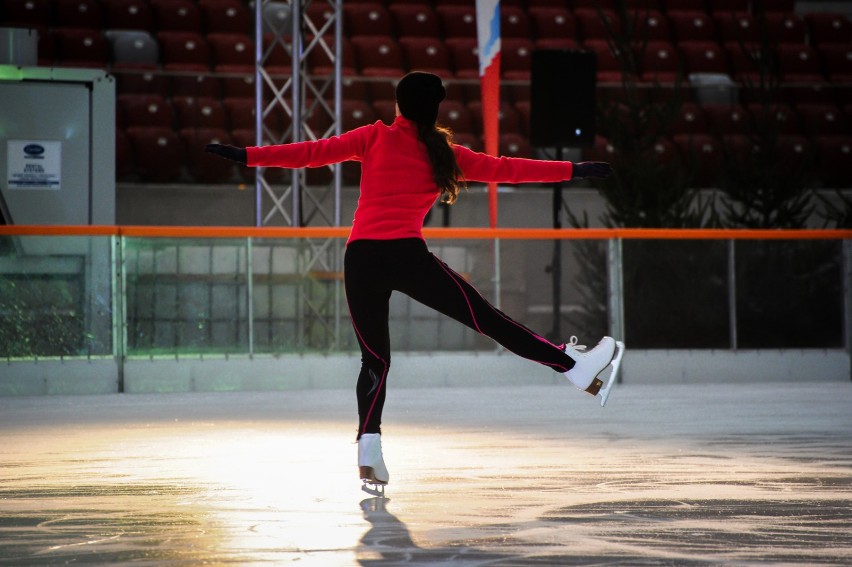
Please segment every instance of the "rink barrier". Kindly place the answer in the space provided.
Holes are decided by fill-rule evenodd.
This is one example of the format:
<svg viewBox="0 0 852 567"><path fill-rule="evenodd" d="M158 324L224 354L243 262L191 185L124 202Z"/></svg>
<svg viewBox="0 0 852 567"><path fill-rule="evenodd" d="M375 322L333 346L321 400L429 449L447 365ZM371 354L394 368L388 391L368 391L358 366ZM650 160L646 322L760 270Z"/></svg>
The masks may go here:
<svg viewBox="0 0 852 567"><path fill-rule="evenodd" d="M610 289L610 334L621 335L623 320L621 262L621 242L625 240L726 240L731 247L736 240L838 240L843 241L846 348L813 350L739 351L734 337L731 350L667 350L631 351L626 374L646 382L669 382L716 379L735 381L759 379L753 370L785 380L852 379L852 229L630 229L463 228L424 228L423 235L428 240L607 240ZM59 393L79 393L261 389L285 389L303 387L341 387L341 376L348 376L350 367L357 364L357 355L343 353L270 355L214 353L192 355L180 354L143 357L127 355L126 340L120 340L122 322L115 322L115 351L112 356L48 357L8 360L0 372L0 395ZM246 239L250 247L252 239L346 239L352 227L125 226L121 225L0 225L0 236L63 236L127 238ZM397 363L408 364L406 381L413 387L470 385L470 381L436 368L434 356L402 351L396 355ZM528 373L522 362L493 353L437 353L444 357L477 356L489 383L511 383L519 373ZM553 376L543 374L532 382L551 383ZM286 359L287 375L282 375L281 358ZM115 313L121 313L122 305L115 304Z"/></svg>

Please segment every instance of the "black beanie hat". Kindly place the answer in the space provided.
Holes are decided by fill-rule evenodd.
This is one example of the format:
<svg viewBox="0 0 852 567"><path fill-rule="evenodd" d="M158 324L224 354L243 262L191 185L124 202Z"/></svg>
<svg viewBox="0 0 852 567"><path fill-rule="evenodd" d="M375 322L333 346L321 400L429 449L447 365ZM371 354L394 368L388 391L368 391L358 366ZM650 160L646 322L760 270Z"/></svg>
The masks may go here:
<svg viewBox="0 0 852 567"><path fill-rule="evenodd" d="M422 72L412 72L407 74L401 79L396 88L396 98L399 109L403 117L416 122L432 125L437 121L439 103L446 97L446 91L440 78L434 74Z"/></svg>

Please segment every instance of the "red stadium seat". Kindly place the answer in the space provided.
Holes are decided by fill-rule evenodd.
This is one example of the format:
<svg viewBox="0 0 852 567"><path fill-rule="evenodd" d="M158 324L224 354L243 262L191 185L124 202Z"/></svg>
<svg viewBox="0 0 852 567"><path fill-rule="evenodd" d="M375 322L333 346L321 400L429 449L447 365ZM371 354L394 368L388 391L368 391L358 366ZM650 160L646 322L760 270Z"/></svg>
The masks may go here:
<svg viewBox="0 0 852 567"><path fill-rule="evenodd" d="M451 128L455 134L464 133L476 133L481 129L478 124L475 126L473 117L470 111L465 104L455 100L445 100L439 107L438 123Z"/></svg>
<svg viewBox="0 0 852 567"><path fill-rule="evenodd" d="M569 39L577 40L577 25L573 14L565 8L553 7L539 7L537 8L528 8L528 14L534 35L538 39Z"/></svg>
<svg viewBox="0 0 852 567"><path fill-rule="evenodd" d="M438 16L428 4L404 4L393 4L389 5L389 11L394 22L394 26L399 37L416 37L437 38L441 37L441 25Z"/></svg>
<svg viewBox="0 0 852 567"><path fill-rule="evenodd" d="M521 158L533 158L532 148L527 138L515 133L506 133L499 136L499 155L503 156Z"/></svg>
<svg viewBox="0 0 852 567"><path fill-rule="evenodd" d="M607 40L621 33L621 24L620 20L615 12L611 10L607 10L587 9L575 9L574 13L581 34L584 42L591 40Z"/></svg>
<svg viewBox="0 0 852 567"><path fill-rule="evenodd" d="M667 17L661 12L657 10L646 11L640 10L629 13L635 41L659 41L670 42L673 36L670 29L670 25Z"/></svg>
<svg viewBox="0 0 852 567"><path fill-rule="evenodd" d="M399 39L399 45L402 50L406 64L407 70L416 70L436 73L441 76L453 76L449 53L443 41L437 38L417 37L405 37Z"/></svg>
<svg viewBox="0 0 852 567"><path fill-rule="evenodd" d="M639 54L641 58L639 62L641 70L641 80L648 82L673 82L682 75L681 65L678 52L673 45L667 42L653 42L647 44L644 49Z"/></svg>
<svg viewBox="0 0 852 567"><path fill-rule="evenodd" d="M501 18L500 29L501 38L522 38L527 39L531 37L531 28L528 16L526 10L520 7L501 5L500 14Z"/></svg>
<svg viewBox="0 0 852 567"><path fill-rule="evenodd" d="M198 7L201 13L203 25L207 34L248 34L253 32L254 18L246 5L238 0L198 0Z"/></svg>
<svg viewBox="0 0 852 567"><path fill-rule="evenodd" d="M475 38L458 38L454 39L449 39L445 42L451 54L451 58L456 76L463 78L478 78L479 74L479 63L477 41Z"/></svg>
<svg viewBox="0 0 852 567"><path fill-rule="evenodd" d="M97 0L53 0L53 19L55 27L59 27L95 30L100 31L103 27L104 21L104 17L102 5Z"/></svg>
<svg viewBox="0 0 852 567"><path fill-rule="evenodd" d="M794 82L820 81L824 79L822 72L822 66L817 53L813 47L805 44L781 44L776 47L779 69L782 80Z"/></svg>
<svg viewBox="0 0 852 567"><path fill-rule="evenodd" d="M3 4L2 15L2 25L6 27L47 27L51 21L51 9L50 0L5 0Z"/></svg>
<svg viewBox="0 0 852 567"><path fill-rule="evenodd" d="M848 46L852 40L852 23L846 15L841 13L819 12L805 14L804 18L808 28L810 41L811 45L820 46L827 44L836 44Z"/></svg>
<svg viewBox="0 0 852 567"><path fill-rule="evenodd" d="M151 0L150 4L152 8L157 32L172 31L176 31L202 33L201 14L196 4L191 0Z"/></svg>
<svg viewBox="0 0 852 567"><path fill-rule="evenodd" d="M504 78L513 79L528 79L531 68L531 60L534 47L533 43L528 39L515 38L502 40L501 45L501 72Z"/></svg>
<svg viewBox="0 0 852 567"><path fill-rule="evenodd" d="M247 34L222 34L214 33L212 34L207 34L206 38L211 52L214 68L224 65L237 65L254 67L255 53L255 47L254 42Z"/></svg>
<svg viewBox="0 0 852 567"><path fill-rule="evenodd" d="M459 37L473 38L477 38L476 15L476 11L474 5L440 5L435 8L438 15L446 38L461 38Z"/></svg>
<svg viewBox="0 0 852 567"><path fill-rule="evenodd" d="M812 137L819 136L846 135L852 130L852 123L850 123L849 118L840 108L835 105L829 104L802 104L796 107L802 129L805 134Z"/></svg>
<svg viewBox="0 0 852 567"><path fill-rule="evenodd" d="M164 183L177 181L182 177L185 160L185 151L175 131L170 128L160 127L133 127L126 130L132 151L136 171L143 181L149 182Z"/></svg>
<svg viewBox="0 0 852 567"><path fill-rule="evenodd" d="M103 68L108 65L110 51L108 41L99 30L55 28L50 32L55 46L56 65L67 67Z"/></svg>
<svg viewBox="0 0 852 567"><path fill-rule="evenodd" d="M682 42L678 44L685 73L729 73L729 68L727 58L727 53L715 42Z"/></svg>
<svg viewBox="0 0 852 567"><path fill-rule="evenodd" d="M718 37L715 20L708 13L693 11L669 11L667 14L671 31L676 41L681 42L687 41L692 42L702 41L705 42L714 42L718 41Z"/></svg>
<svg viewBox="0 0 852 567"><path fill-rule="evenodd" d="M723 11L718 11L714 13L714 18L721 43L730 43L735 44L739 43L750 44L759 40L759 28L755 19L751 14L744 12L738 12L734 13Z"/></svg>
<svg viewBox="0 0 852 567"><path fill-rule="evenodd" d="M727 105L707 104L702 107L711 133L722 136L727 135L744 135L750 133L750 117L745 107L739 104L731 105Z"/></svg>
<svg viewBox="0 0 852 567"><path fill-rule="evenodd" d="M706 117L702 108L699 104L688 102L682 105L675 120L672 122L669 134L673 136L706 134L708 131L708 126Z"/></svg>
<svg viewBox="0 0 852 567"><path fill-rule="evenodd" d="M157 35L160 45L160 51L162 62L166 67L176 64L181 65L195 65L209 68L210 62L210 50L206 38L199 33L193 32L171 31L167 32L161 32Z"/></svg>
<svg viewBox="0 0 852 567"><path fill-rule="evenodd" d="M766 14L766 24L770 41L781 43L802 44L807 43L807 29L804 20L796 14L791 12L787 13L774 12Z"/></svg>
<svg viewBox="0 0 852 567"><path fill-rule="evenodd" d="M106 26L109 29L122 30L139 30L151 32L154 28L153 23L153 16L149 4L144 0L106 0L103 2L105 10Z"/></svg>
<svg viewBox="0 0 852 567"><path fill-rule="evenodd" d="M400 77L404 69L402 53L396 41L391 36L359 36L351 38L351 42L363 73L370 72L377 76L383 76Z"/></svg>
<svg viewBox="0 0 852 567"><path fill-rule="evenodd" d="M756 103L748 104L749 113L757 132L766 131L766 127L771 132L782 135L799 135L801 131L798 114L789 106L785 104L774 104L766 106Z"/></svg>
<svg viewBox="0 0 852 567"><path fill-rule="evenodd" d="M366 125L375 123L378 119L372 105L362 100L343 100L341 106L341 127L343 131L348 131Z"/></svg>
<svg viewBox="0 0 852 567"><path fill-rule="evenodd" d="M176 126L178 130L186 128L217 129L224 129L228 127L224 109L219 99L213 98L174 97L172 103L176 118Z"/></svg>
<svg viewBox="0 0 852 567"><path fill-rule="evenodd" d="M117 96L117 108L122 117L122 122L128 127L155 127L172 128L174 121L174 112L170 102L166 99L158 95L136 95L128 94Z"/></svg>
<svg viewBox="0 0 852 567"><path fill-rule="evenodd" d="M345 27L350 38L365 35L392 36L396 33L391 15L380 2L345 2L343 6L343 11Z"/></svg>

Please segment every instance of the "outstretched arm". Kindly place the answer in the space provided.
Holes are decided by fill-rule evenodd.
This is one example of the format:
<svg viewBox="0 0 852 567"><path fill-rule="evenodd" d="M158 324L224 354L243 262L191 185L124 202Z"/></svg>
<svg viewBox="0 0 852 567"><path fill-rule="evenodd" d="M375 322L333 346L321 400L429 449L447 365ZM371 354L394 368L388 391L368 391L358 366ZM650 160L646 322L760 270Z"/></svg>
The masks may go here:
<svg viewBox="0 0 852 567"><path fill-rule="evenodd" d="M350 160L358 160L363 154L365 141L369 134L371 126L367 125L340 135L315 141L309 141L267 146L252 146L244 148L220 144L207 144L204 151L253 167L279 167L290 168L317 167Z"/></svg>
<svg viewBox="0 0 852 567"><path fill-rule="evenodd" d="M554 161L504 157L496 157L474 151L462 146L454 146L457 160L466 180L476 182L521 183L556 182L585 177L608 177L612 172L611 166L604 162L580 162L575 164L568 161Z"/></svg>

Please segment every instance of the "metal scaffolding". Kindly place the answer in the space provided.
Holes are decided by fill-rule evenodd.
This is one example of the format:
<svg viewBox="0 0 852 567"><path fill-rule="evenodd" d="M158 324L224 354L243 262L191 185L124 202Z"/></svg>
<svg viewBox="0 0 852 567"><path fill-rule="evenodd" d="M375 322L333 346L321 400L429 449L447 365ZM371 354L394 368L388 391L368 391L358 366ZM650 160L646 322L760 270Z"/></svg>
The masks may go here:
<svg viewBox="0 0 852 567"><path fill-rule="evenodd" d="M287 2L264 0L255 3L256 61L256 145L292 143L319 139L341 134L342 70L342 0L291 0ZM309 183L305 169L292 169L281 179L265 168L258 168L256 174L256 226L341 226L341 165L329 165L325 182ZM299 254L298 271L305 279L299 304L304 313L299 319L304 322L299 334L306 347L324 349L336 348L340 342L340 301L334 301L342 292L342 249L339 240L306 239ZM290 124L278 131L273 131L267 124L267 118L280 111ZM308 64L310 58L323 59L326 71L315 74ZM289 70L279 64L283 53L292 62Z"/></svg>

